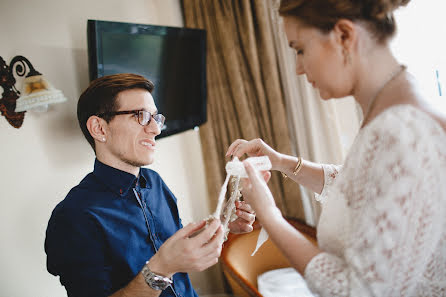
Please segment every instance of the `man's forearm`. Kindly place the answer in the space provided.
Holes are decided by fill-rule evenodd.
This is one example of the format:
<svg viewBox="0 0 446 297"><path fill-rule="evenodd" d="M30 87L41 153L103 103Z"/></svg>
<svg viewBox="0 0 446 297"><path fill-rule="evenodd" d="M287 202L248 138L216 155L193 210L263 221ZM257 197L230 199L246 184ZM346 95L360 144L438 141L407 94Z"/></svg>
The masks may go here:
<svg viewBox="0 0 446 297"><path fill-rule="evenodd" d="M141 273L138 273L137 275L128 285L116 292L112 295L109 297L156 297L160 295L162 291L158 290L155 290L149 287L149 285L145 282L144 278Z"/></svg>
<svg viewBox="0 0 446 297"><path fill-rule="evenodd" d="M142 272L139 272L135 278L126 286L118 291L109 297L156 297L160 295L162 291L160 290L155 290L150 287L145 280ZM171 277L175 273L174 271L166 270L169 267L163 259L162 255L162 250L160 250L151 257L150 261L147 265L150 270L160 274L167 277ZM166 290L170 290L167 287Z"/></svg>

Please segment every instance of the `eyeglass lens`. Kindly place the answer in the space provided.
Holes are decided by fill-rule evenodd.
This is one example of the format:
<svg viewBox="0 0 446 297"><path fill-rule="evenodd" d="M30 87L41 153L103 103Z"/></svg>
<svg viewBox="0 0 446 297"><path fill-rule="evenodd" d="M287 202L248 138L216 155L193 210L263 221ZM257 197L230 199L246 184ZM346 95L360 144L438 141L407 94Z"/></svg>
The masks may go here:
<svg viewBox="0 0 446 297"><path fill-rule="evenodd" d="M139 111L138 114L138 120L140 124L144 126L149 124L152 118L152 116L150 112L146 111ZM162 126L164 123L164 118L161 114L157 114L153 116L153 117L158 126Z"/></svg>

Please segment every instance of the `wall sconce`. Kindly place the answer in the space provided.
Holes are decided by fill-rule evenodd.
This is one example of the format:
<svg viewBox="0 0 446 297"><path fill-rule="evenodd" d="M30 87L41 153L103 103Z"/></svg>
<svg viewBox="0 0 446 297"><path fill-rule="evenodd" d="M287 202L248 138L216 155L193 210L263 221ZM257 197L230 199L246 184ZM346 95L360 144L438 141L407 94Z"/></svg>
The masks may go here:
<svg viewBox="0 0 446 297"><path fill-rule="evenodd" d="M0 97L0 109L1 113L13 127L20 128L23 123L25 112L29 110L40 111L46 111L49 104L63 102L67 100L60 90L54 89L43 77L41 73L37 72L27 58L20 56L15 56L11 61L9 67L1 56L0 58L0 85L3 89L2 99ZM22 93L18 91L15 86L16 81L13 73L15 69L17 76L24 76L26 72L26 65L29 71L23 83L22 96L19 95ZM15 63L19 63L15 68L14 69Z"/></svg>

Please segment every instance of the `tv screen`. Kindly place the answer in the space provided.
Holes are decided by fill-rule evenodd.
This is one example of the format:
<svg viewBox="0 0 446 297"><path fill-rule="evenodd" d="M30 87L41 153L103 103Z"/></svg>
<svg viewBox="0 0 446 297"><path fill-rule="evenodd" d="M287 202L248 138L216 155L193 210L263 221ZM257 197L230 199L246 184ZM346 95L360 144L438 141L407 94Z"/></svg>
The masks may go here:
<svg viewBox="0 0 446 297"><path fill-rule="evenodd" d="M158 138L175 134L198 126L206 122L206 30L116 22L89 20L87 28L90 80L107 75L122 73L136 73L144 76L154 83L155 88L152 94L158 109L166 118L165 124Z"/></svg>

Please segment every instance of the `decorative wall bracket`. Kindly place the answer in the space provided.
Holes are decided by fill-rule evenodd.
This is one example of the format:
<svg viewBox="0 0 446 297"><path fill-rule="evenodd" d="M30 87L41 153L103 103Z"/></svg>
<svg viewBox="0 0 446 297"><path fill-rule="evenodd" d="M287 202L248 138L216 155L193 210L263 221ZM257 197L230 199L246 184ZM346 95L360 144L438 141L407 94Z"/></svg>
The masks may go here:
<svg viewBox="0 0 446 297"><path fill-rule="evenodd" d="M3 89L2 97L0 99L0 110L2 115L6 117L7 121L15 128L20 128L24 120L25 111L21 112L15 112L16 106L16 102L20 95L20 92L16 89L15 85L16 81L13 74L15 64L20 63L15 69L18 76L23 76L26 72L26 66L27 64L31 74L31 72L38 73L35 70L29 60L22 56L15 56L11 61L9 67L6 63L2 57L0 57L0 85Z"/></svg>

